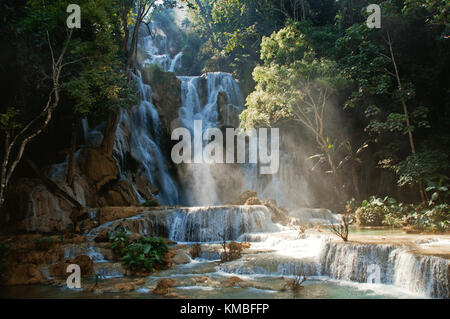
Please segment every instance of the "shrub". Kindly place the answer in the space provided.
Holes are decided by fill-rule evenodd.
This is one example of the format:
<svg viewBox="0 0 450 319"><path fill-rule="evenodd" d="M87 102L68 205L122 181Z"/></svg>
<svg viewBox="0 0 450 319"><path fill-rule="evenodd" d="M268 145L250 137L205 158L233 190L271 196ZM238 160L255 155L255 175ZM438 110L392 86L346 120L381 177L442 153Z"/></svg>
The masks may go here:
<svg viewBox="0 0 450 319"><path fill-rule="evenodd" d="M450 216L450 207L447 203L437 204L431 200L428 204L422 203L418 205L399 203L394 199L387 197L383 199L372 197L367 201L363 201L362 205L356 211L356 217L358 225L365 225L376 226L383 225L395 227L401 227L410 226L416 229L424 231L441 232L449 230Z"/></svg>
<svg viewBox="0 0 450 319"><path fill-rule="evenodd" d="M129 244L129 237L130 233L129 231L124 229L122 226L118 226L114 231L114 232L110 234L109 240L111 243L111 248L116 256L121 256L123 255L123 251Z"/></svg>
<svg viewBox="0 0 450 319"><path fill-rule="evenodd" d="M337 224L331 224L329 227L330 230L338 236L345 242L349 241L348 240L349 229L349 225L353 223L354 219L354 217L350 214L344 214L342 217L342 222L336 225Z"/></svg>
<svg viewBox="0 0 450 319"><path fill-rule="evenodd" d="M142 202L142 206L147 207L157 207L159 206L159 202L155 199L149 199L151 200L146 200L143 204Z"/></svg>
<svg viewBox="0 0 450 319"><path fill-rule="evenodd" d="M130 232L119 225L110 236L111 248L116 255L121 257L121 260L125 268L135 271L142 271L149 272L153 270L156 265L161 265L163 262L163 257L169 249L165 240L158 237L143 237L139 238L132 243L129 238Z"/></svg>
<svg viewBox="0 0 450 319"><path fill-rule="evenodd" d="M356 217L356 221L358 225L369 226L379 226L383 225L383 221L386 215L390 213L397 213L401 210L399 205L395 199L387 197L383 199L373 196L368 200L364 200L359 208L355 212Z"/></svg>
<svg viewBox="0 0 450 319"><path fill-rule="evenodd" d="M289 290L293 292L297 292L300 288L303 288L302 284L308 279L300 272L298 272L295 278L288 280L284 288Z"/></svg>
<svg viewBox="0 0 450 319"><path fill-rule="evenodd" d="M419 211L412 213L408 215L408 222L417 229L430 231L437 232L435 231L441 232L446 231L450 229L449 225L450 215L450 206L447 204L442 204L431 207L428 207Z"/></svg>
<svg viewBox="0 0 450 319"><path fill-rule="evenodd" d="M122 262L125 267L133 271L142 271L149 272L154 269L155 265L163 263L163 256L168 250L167 244L162 238L152 237L145 237L139 239L134 243L129 244L128 246L123 249L123 253Z"/></svg>
<svg viewBox="0 0 450 319"><path fill-rule="evenodd" d="M225 262L230 261L237 259L239 259L243 250L250 247L250 244L246 242L240 243L232 241L228 244L226 243L225 236L222 234L218 233L218 234L222 239L223 240L222 245L223 251L221 255L221 262Z"/></svg>

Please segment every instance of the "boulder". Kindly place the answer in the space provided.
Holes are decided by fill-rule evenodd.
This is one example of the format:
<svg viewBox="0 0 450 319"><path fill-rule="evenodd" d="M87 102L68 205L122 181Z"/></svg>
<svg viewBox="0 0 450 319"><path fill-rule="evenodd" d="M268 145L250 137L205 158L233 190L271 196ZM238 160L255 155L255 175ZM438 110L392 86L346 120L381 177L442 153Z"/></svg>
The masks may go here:
<svg viewBox="0 0 450 319"><path fill-rule="evenodd" d="M191 259L188 254L184 250L180 249L179 248L176 252L175 256L172 259L173 263L178 264L185 264L190 263Z"/></svg>
<svg viewBox="0 0 450 319"><path fill-rule="evenodd" d="M136 279L134 280L129 282L125 282L119 283L114 285L114 290L116 290L120 292L128 292L136 290L138 287L146 283L144 279Z"/></svg>
<svg viewBox="0 0 450 319"><path fill-rule="evenodd" d="M99 243L102 242L109 242L109 230L107 229L101 229L98 234L95 236L94 241Z"/></svg>
<svg viewBox="0 0 450 319"><path fill-rule="evenodd" d="M233 276L229 278L223 283L224 287L225 287L229 288L234 286L242 281L242 279L236 276Z"/></svg>
<svg viewBox="0 0 450 319"><path fill-rule="evenodd" d="M244 205L261 205L261 201L256 197L251 197L247 199Z"/></svg>
<svg viewBox="0 0 450 319"><path fill-rule="evenodd" d="M19 285L25 285L36 284L47 281L39 269L35 264L19 264L9 268L8 270L4 275L6 285L12 285L10 286Z"/></svg>
<svg viewBox="0 0 450 319"><path fill-rule="evenodd" d="M234 201L233 205L245 205L246 201L250 198L257 197L257 192L255 191L248 190L244 192Z"/></svg>
<svg viewBox="0 0 450 319"><path fill-rule="evenodd" d="M262 203L262 204L268 208L269 208L272 213L272 221L275 223L279 223L285 225L289 224L290 219L287 211L277 206L276 207L276 202L272 200L267 200Z"/></svg>
<svg viewBox="0 0 450 319"><path fill-rule="evenodd" d="M189 252L192 258L196 258L200 257L201 251L201 245L198 243L191 246Z"/></svg>
<svg viewBox="0 0 450 319"><path fill-rule="evenodd" d="M74 258L67 258L62 262L55 264L50 267L50 274L57 278L67 278L67 276L71 274L67 272L67 267L71 264L75 264L80 266L81 272L81 277L87 277L94 273L94 264L90 257L86 255L81 255Z"/></svg>
<svg viewBox="0 0 450 319"><path fill-rule="evenodd" d="M171 292L171 288L175 286L175 281L171 279L163 279L159 280L155 289L153 289L151 293L157 295L166 295Z"/></svg>

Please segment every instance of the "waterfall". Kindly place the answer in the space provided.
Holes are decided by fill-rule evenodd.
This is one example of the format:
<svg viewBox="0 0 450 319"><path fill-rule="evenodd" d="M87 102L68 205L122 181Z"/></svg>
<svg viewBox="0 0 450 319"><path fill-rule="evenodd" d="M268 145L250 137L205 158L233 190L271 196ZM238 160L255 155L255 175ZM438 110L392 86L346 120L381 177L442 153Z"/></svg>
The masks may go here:
<svg viewBox="0 0 450 319"><path fill-rule="evenodd" d="M219 208L213 207L197 207L179 210L173 214L168 216L169 234L169 238L176 241L204 242L219 241L221 240L220 234L224 235L226 240L236 240L240 235L251 232L260 232L272 230L271 214L266 206L232 206Z"/></svg>
<svg viewBox="0 0 450 319"><path fill-rule="evenodd" d="M400 248L393 245L371 245L355 244L327 243L321 252L320 263L322 267L322 273L337 279L361 282L367 282L372 270L369 266L374 265L379 267L380 283L393 285L424 296L435 298L450 298L449 286L449 271L450 263L448 260L432 256L426 256L416 255L404 248Z"/></svg>
<svg viewBox="0 0 450 319"><path fill-rule="evenodd" d="M137 216L107 223L91 231L88 235L94 236L104 229L112 230L116 227L120 225L129 229L133 232L145 235L163 236L175 241L188 242L218 242L222 240L219 234L224 235L226 240L236 240L243 234L255 232L267 232L277 230L278 226L272 223L271 217L271 213L267 207L263 206L215 206L213 207L195 207L171 209L150 211Z"/></svg>
<svg viewBox="0 0 450 319"><path fill-rule="evenodd" d="M137 162L139 167L139 171L153 184L159 188L160 192L156 197L162 203L172 205L178 203L178 190L175 183L169 173L167 165L167 160L163 154L159 145L160 133L160 120L158 112L152 102L152 91L150 86L144 83L140 71L136 75L132 74L132 78L136 85L139 91L141 100L139 106L133 108L129 113L123 112L120 120L120 124L116 133L115 150L115 155L120 163L124 163L124 156L128 151ZM129 138L128 142L125 137Z"/></svg>
<svg viewBox="0 0 450 319"><path fill-rule="evenodd" d="M220 205L232 202L244 191L248 189L256 190L261 199L274 199L281 205L289 207L309 205L309 195L306 183L291 154L284 153L281 159L280 172L271 176L259 176L257 164L241 164L237 165L221 164L182 164L177 166L177 175L172 175L169 171L167 163L170 159L165 157L160 145L167 145L161 133L161 125L158 112L152 101L152 87L143 81L143 75L138 70L132 77L140 94L141 102L129 111L122 113L116 136L114 156L120 166L122 178L134 183L132 174L137 173L159 188L160 192L157 196L160 203L169 205L180 204L192 206L207 205ZM177 76L181 83L181 104L178 110L178 123L193 133L195 120L202 120L202 133L210 128L239 127L239 115L244 108L244 98L237 82L230 74L222 72L211 72L198 76ZM169 51L170 41L158 23L151 23L149 29L140 29L139 44L140 53L139 66L141 70L157 63L164 72L179 72L182 61L182 51L172 57ZM127 166L127 159L130 155L138 164L137 172L131 172ZM85 134L92 145L98 143L97 129ZM159 97L166 92L158 92ZM84 127L88 129L87 120ZM137 197L141 196L136 192Z"/></svg>

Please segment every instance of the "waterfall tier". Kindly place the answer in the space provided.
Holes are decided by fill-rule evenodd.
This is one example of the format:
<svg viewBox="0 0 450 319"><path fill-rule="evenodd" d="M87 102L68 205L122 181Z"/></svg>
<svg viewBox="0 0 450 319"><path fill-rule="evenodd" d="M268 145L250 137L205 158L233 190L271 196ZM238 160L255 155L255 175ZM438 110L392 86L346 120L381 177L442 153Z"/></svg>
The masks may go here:
<svg viewBox="0 0 450 319"><path fill-rule="evenodd" d="M133 232L145 235L161 236L175 241L186 242L217 242L222 240L219 234L224 235L226 240L235 240L244 234L254 232L265 232L272 231L277 229L277 225L273 224L271 218L271 213L267 207L263 206L219 206L215 207L201 207L179 208L150 211L136 216L107 223L91 231L89 234L94 236L100 231L106 228L111 231L120 225L129 229Z"/></svg>

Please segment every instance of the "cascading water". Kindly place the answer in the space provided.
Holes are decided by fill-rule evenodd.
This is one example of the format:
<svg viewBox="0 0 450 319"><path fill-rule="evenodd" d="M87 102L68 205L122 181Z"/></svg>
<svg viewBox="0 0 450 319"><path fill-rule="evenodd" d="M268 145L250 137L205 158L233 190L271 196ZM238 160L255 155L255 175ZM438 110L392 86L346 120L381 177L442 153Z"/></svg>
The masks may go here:
<svg viewBox="0 0 450 319"><path fill-rule="evenodd" d="M213 207L198 207L180 208L148 212L138 216L112 222L105 224L100 227L93 230L89 235L94 236L100 231L104 229L113 229L120 225L134 232L147 235L163 236L175 241L188 242L214 242L222 240L220 235L224 235L226 240L236 240L242 235L255 232L266 232L278 230L280 226L272 223L271 218L271 214L267 207L263 206L217 206Z"/></svg>
<svg viewBox="0 0 450 319"><path fill-rule="evenodd" d="M141 72L137 70L136 74L132 74L132 78L136 85L139 92L141 101L138 107L134 107L130 112L123 112L120 120L120 124L116 134L115 149L115 155L121 167L124 167L125 157L128 152L135 159L139 166L138 172L153 184L159 188L159 194L156 196L160 203L164 204L173 205L179 202L179 191L173 179L169 173L167 163L167 159L163 154L160 144L161 136L161 126L158 112L152 102L152 90L150 85L144 83ZM146 58L143 63L143 67L150 64L157 64L163 67L164 71L173 71L178 68L181 61L181 53L172 60L167 52L167 41L166 37L159 34L153 26L156 37L150 35L140 39L139 47L146 53ZM122 178L129 178L126 171L122 170Z"/></svg>
<svg viewBox="0 0 450 319"><path fill-rule="evenodd" d="M439 298L449 298L449 262L441 258L415 255L411 252L395 245L364 245L353 243L336 243L334 239L321 235L299 235L298 230L272 223L270 210L264 206L207 206L203 207L175 208L151 211L137 216L107 223L92 231L89 235L94 236L104 229L112 229L121 224L134 232L146 235L157 235L181 242L202 242L202 258L215 259L219 257L221 234L228 240L251 241L251 250L240 259L217 266L218 273L230 276L234 274L254 276L295 276L299 274L316 278L324 277L346 283L355 282L365 285L370 278L370 265L380 266L379 285L369 285L370 289L382 289L383 293L394 288L417 296ZM261 199L274 199L281 205L298 207L309 203L308 188L296 164L299 160L287 151L281 153L279 174L262 178L258 174L257 165L195 164L183 164L178 167L179 190L170 174L161 148L160 121L158 113L152 102L152 91L150 86L144 83L139 71L134 77L141 96L141 103L130 112L123 114L115 145L115 154L119 163L125 162L125 154L130 153L138 162L140 171L154 184L160 188L160 203L174 204L182 202L189 205L219 205L227 202L246 189L256 190ZM195 120L202 120L202 132L209 128L237 127L237 115L242 111L244 103L238 84L230 74L217 72L196 76L177 76L181 83L181 104L178 111L178 123L193 133ZM165 71L176 72L179 68L182 58L181 52L172 58L168 53L167 39L160 30L153 29L153 36L142 37L140 44L146 55L142 67L157 64ZM293 210L290 215L302 223L316 223L337 222L335 216L329 211L306 211ZM128 173L123 169L122 173L125 179Z"/></svg>

